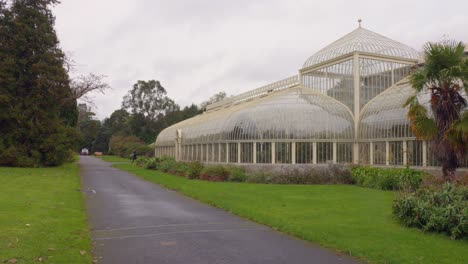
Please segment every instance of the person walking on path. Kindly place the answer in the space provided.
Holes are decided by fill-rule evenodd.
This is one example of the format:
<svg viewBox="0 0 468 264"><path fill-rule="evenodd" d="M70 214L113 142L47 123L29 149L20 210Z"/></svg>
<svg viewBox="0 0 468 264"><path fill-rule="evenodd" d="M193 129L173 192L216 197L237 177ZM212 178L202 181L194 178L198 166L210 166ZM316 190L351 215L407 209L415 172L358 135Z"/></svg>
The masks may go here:
<svg viewBox="0 0 468 264"><path fill-rule="evenodd" d="M132 153L132 164L137 158L137 153L135 149L134 149Z"/></svg>

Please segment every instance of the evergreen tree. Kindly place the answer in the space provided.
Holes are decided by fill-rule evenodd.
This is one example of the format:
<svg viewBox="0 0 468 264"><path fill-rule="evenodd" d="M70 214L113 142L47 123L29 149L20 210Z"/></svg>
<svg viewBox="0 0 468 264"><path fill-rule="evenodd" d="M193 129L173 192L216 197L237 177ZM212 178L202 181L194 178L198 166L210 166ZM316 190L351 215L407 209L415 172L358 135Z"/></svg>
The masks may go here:
<svg viewBox="0 0 468 264"><path fill-rule="evenodd" d="M76 126L78 113L76 105L76 99L70 86L70 79L64 67L65 57L59 46L59 42L54 27L54 19L50 7L59 2L55 0L13 0L8 6L3 0L0 5L0 154L0 165L15 166L52 166L61 164L70 157L77 138Z"/></svg>

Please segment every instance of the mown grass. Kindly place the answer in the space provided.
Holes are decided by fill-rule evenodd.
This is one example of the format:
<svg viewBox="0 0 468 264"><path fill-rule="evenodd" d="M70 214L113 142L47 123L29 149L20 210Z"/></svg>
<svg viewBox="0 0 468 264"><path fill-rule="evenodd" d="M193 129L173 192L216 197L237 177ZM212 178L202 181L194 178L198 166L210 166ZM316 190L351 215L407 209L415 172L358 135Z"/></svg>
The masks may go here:
<svg viewBox="0 0 468 264"><path fill-rule="evenodd" d="M0 263L23 263L91 263L91 242L84 209L83 197L80 191L80 181L78 164L72 163L60 167L50 168L10 168L0 167Z"/></svg>
<svg viewBox="0 0 468 264"><path fill-rule="evenodd" d="M103 160L107 162L131 162L131 159L129 158L123 158L119 156L107 155L103 155L105 156L96 156L97 158L101 158Z"/></svg>
<svg viewBox="0 0 468 264"><path fill-rule="evenodd" d="M273 185L223 182L219 183L195 180L190 180L156 171L147 170L128 164L119 164L113 166L135 174L145 179L164 186L236 214L270 226L283 232L311 241L340 252L376 263L468 263L468 241L452 241L445 235L430 233L424 233L417 229L403 227L392 217L392 202L396 193L388 191L383 191L347 185Z"/></svg>

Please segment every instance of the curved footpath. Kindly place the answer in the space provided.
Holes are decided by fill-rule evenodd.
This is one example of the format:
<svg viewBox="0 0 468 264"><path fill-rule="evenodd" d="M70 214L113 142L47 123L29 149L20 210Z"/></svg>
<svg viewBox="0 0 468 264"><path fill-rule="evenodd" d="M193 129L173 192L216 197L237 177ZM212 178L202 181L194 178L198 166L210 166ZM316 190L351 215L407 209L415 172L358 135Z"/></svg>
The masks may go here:
<svg viewBox="0 0 468 264"><path fill-rule="evenodd" d="M105 162L97 158L87 156L81 157L80 164L82 180L82 189L85 193L87 210L96 259L101 263L117 264L122 263L129 264L133 263L150 264L154 263L187 264L200 264L285 263L289 264L300 263L358 263L358 261L345 256L340 256L331 251L312 244L277 232L265 226L246 220L161 187L130 174L111 167L111 163Z"/></svg>

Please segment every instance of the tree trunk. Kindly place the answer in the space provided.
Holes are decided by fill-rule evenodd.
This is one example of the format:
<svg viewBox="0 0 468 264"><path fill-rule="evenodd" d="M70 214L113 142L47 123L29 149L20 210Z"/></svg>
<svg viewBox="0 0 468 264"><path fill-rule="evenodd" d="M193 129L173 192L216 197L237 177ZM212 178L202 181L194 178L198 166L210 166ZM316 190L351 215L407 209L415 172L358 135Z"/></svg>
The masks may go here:
<svg viewBox="0 0 468 264"><path fill-rule="evenodd" d="M445 181L451 181L455 180L455 173L456 169L458 166L458 159L456 153L450 144L447 140L443 140L439 142L439 146L437 149L439 150L438 154L440 163L441 161L442 167L443 177Z"/></svg>

